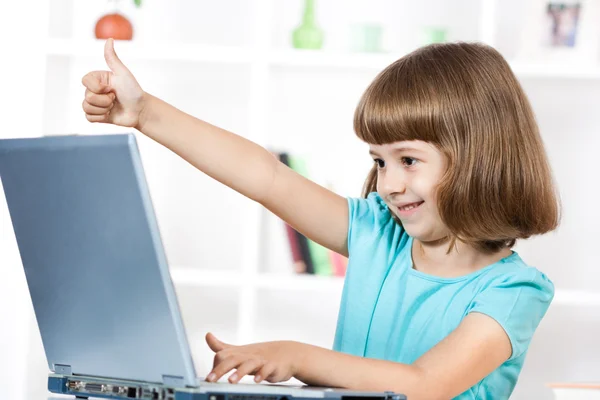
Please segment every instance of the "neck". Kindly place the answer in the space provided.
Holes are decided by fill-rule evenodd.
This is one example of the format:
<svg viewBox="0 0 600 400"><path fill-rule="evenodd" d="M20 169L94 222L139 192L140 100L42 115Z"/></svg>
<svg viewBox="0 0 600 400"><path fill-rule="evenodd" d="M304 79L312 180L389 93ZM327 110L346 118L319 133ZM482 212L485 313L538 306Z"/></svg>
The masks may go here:
<svg viewBox="0 0 600 400"><path fill-rule="evenodd" d="M412 256L414 268L421 272L442 277L455 277L465 275L486 267L512 254L511 250L507 248L501 250L495 253L484 253L469 245L457 240L448 253L448 248L450 243L448 239L431 242L422 242L414 238L412 249Z"/></svg>

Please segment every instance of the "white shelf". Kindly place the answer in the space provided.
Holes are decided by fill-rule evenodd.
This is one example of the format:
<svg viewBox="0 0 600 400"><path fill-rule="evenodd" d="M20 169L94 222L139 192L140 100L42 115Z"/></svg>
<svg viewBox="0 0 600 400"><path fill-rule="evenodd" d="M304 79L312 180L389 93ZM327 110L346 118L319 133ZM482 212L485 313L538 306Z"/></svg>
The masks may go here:
<svg viewBox="0 0 600 400"><path fill-rule="evenodd" d="M552 304L564 305L583 306L595 306L600 307L600 293L591 292L587 291L573 290L557 290L555 293L555 297Z"/></svg>
<svg viewBox="0 0 600 400"><path fill-rule="evenodd" d="M272 274L268 273L246 276L237 272L227 272L200 270L188 268L172 268L171 273L172 278L176 285L189 286L208 286L231 287L255 287L260 289L306 291L342 292L344 279L341 277L333 277L312 275ZM600 307L600 293L575 290L557 290L552 304L563 305L586 306Z"/></svg>
<svg viewBox="0 0 600 400"><path fill-rule="evenodd" d="M337 53L314 50L301 50L289 49L270 52L268 56L268 61L271 66L290 67L311 67L340 68L354 70L366 69L371 70L381 70L402 56L402 54L393 53Z"/></svg>
<svg viewBox="0 0 600 400"><path fill-rule="evenodd" d="M271 66L286 67L293 67L336 68L352 70L365 70L381 71L404 54L398 53L365 54L355 53L332 53L310 50L295 50L291 49L269 53L268 61ZM570 79L600 79L600 66L581 64L549 64L518 62L510 62L511 67L516 75L521 78L547 78Z"/></svg>
<svg viewBox="0 0 600 400"><path fill-rule="evenodd" d="M215 46L186 43L149 43L130 41L116 41L115 46L117 53L129 59L198 62L207 62L241 64L248 64L251 60L251 49L241 47ZM48 39L45 46L45 53L49 56L60 56L94 58L103 57L104 40L97 40L93 39L85 40L53 39Z"/></svg>
<svg viewBox="0 0 600 400"><path fill-rule="evenodd" d="M244 287L253 287L261 289L296 291L342 292L344 279L341 277L309 275L263 273L252 275L246 275L238 272L228 271L223 272L219 271L201 270L189 268L171 268L171 276L175 285L188 286L211 286L241 288Z"/></svg>
<svg viewBox="0 0 600 400"><path fill-rule="evenodd" d="M199 270L190 268L171 268L170 270L171 278L175 284L183 286L190 286L205 287L209 286L226 287L242 287L242 274L226 271Z"/></svg>
<svg viewBox="0 0 600 400"><path fill-rule="evenodd" d="M344 279L345 278L330 276L306 275L260 274L257 277L256 283L257 287L266 289L283 290L312 291L341 292L343 287Z"/></svg>
<svg viewBox="0 0 600 400"><path fill-rule="evenodd" d="M301 50L295 49L275 50L259 53L248 47L222 46L212 46L200 44L172 43L158 43L146 44L142 42L118 41L116 47L119 54L129 59L192 62L205 62L235 64L249 64L254 61L265 62L271 67L304 68L336 68L350 70L363 70L380 71L403 55L399 53L338 53L315 50ZM581 64L551 64L519 62L510 62L512 69L519 77L573 79L600 79L600 66ZM103 56L104 40L85 40L49 39L45 46L45 55L85 58L98 58Z"/></svg>
<svg viewBox="0 0 600 400"><path fill-rule="evenodd" d="M511 66L516 74L520 77L558 78L571 79L600 79L600 66L581 64L546 64L534 63L512 62Z"/></svg>
<svg viewBox="0 0 600 400"><path fill-rule="evenodd" d="M171 275L175 284L183 286L205 286L232 287L253 287L261 289L303 291L342 292L344 277L309 275L262 273L251 275L245 275L238 272L228 271L215 271L176 267L171 270ZM552 304L563 305L586 306L600 307L600 293L576 290L557 290Z"/></svg>

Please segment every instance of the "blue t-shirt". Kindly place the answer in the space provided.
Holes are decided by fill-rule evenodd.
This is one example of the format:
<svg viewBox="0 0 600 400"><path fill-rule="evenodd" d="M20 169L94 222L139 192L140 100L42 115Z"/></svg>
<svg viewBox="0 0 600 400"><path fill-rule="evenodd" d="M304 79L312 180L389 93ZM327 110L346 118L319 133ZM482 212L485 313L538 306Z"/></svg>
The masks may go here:
<svg viewBox="0 0 600 400"><path fill-rule="evenodd" d="M534 332L549 306L554 294L554 286L546 276L535 268L527 266L516 253L468 275L454 278L443 278L425 274L413 269L411 253L412 239L394 219L385 203L376 193L371 193L367 199L349 199L349 228L348 239L349 261L340 308L334 345L334 350L360 356L411 364L452 332L470 312L479 312L494 318L506 331L512 346L512 355L506 362L478 383L455 399L507 399L513 390L522 367L529 344Z"/></svg>

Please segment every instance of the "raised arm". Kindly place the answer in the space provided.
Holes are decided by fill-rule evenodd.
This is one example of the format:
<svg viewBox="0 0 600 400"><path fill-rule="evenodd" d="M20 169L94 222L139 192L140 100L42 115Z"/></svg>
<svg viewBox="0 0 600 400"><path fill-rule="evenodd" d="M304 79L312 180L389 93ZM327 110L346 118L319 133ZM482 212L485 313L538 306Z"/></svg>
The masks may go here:
<svg viewBox="0 0 600 400"><path fill-rule="evenodd" d="M113 49L113 41L109 39L105 46L105 59L111 71L96 71L86 74L82 80L86 90L83 108L89 121L108 123L136 128L141 132L174 152L203 172L247 197L258 202L309 238L336 252L347 255L348 207L345 199L331 191L301 176L280 162L267 150L249 140L189 115L143 91L133 75L119 59Z"/></svg>

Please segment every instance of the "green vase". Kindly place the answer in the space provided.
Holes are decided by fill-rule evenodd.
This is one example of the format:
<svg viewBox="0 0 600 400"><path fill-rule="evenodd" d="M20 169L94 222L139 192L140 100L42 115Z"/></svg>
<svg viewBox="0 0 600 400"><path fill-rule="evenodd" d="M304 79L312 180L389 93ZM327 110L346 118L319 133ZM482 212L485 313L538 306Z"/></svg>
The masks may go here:
<svg viewBox="0 0 600 400"><path fill-rule="evenodd" d="M293 31L292 38L293 47L299 49L321 49L323 44L323 32L317 24L315 18L315 0L305 0L305 4L302 24Z"/></svg>

